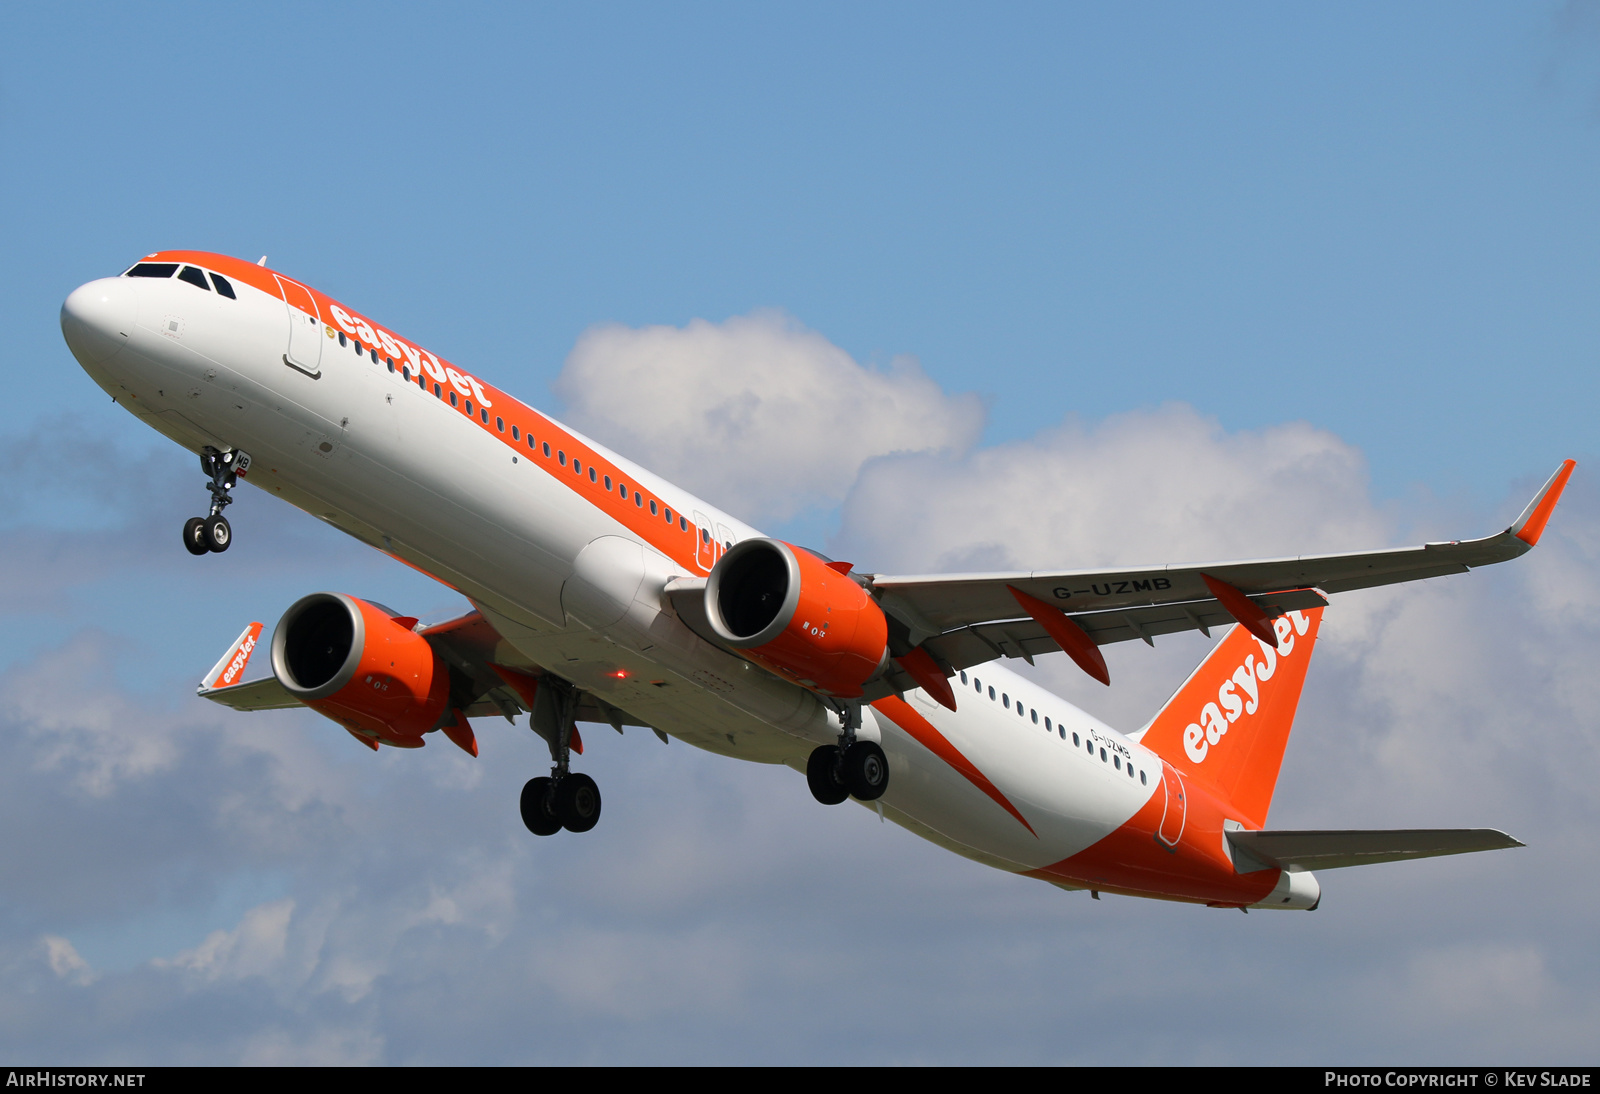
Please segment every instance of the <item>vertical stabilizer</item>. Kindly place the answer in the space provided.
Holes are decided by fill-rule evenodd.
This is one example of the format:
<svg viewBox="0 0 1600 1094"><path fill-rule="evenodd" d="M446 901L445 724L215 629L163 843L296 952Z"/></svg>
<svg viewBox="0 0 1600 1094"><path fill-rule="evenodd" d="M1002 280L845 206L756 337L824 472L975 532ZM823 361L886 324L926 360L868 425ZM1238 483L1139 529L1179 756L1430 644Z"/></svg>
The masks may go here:
<svg viewBox="0 0 1600 1094"><path fill-rule="evenodd" d="M1233 628L1159 712L1140 740L1187 777L1209 785L1228 803L1239 821L1253 828L1263 828L1324 609L1290 612L1272 621L1278 644L1276 649L1254 637L1242 625Z"/></svg>

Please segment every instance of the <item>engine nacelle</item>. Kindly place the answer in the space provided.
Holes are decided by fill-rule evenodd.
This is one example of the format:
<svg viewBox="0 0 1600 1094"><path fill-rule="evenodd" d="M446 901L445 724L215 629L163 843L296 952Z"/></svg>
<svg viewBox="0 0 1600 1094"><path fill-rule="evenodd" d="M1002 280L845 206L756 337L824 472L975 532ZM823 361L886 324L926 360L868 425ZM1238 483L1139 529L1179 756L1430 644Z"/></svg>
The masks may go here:
<svg viewBox="0 0 1600 1094"><path fill-rule="evenodd" d="M884 671L889 661L887 620L878 604L855 582L809 552L772 539L750 539L735 544L715 565L705 585L705 610L710 625L722 643L791 680L825 694L848 698L861 696L864 684Z"/></svg>
<svg viewBox="0 0 1600 1094"><path fill-rule="evenodd" d="M283 686L305 704L362 737L401 747L421 747L423 734L439 726L450 700L450 673L427 640L377 606L344 594L318 593L304 597L289 608L279 622L272 638L271 660L274 673Z"/></svg>

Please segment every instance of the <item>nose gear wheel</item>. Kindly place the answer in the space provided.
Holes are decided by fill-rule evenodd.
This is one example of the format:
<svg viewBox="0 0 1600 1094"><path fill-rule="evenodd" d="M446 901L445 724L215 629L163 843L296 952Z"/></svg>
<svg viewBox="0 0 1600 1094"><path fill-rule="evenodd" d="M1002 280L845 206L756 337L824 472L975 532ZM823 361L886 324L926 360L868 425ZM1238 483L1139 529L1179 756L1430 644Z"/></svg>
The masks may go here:
<svg viewBox="0 0 1600 1094"><path fill-rule="evenodd" d="M230 492L236 484L238 474L246 472L251 461L248 454L238 450L222 451L208 445L200 455L201 466L208 478L207 488L212 498L208 516L191 518L184 524L183 539L186 549L196 555L225 551L231 543L231 527L221 512L233 501Z"/></svg>

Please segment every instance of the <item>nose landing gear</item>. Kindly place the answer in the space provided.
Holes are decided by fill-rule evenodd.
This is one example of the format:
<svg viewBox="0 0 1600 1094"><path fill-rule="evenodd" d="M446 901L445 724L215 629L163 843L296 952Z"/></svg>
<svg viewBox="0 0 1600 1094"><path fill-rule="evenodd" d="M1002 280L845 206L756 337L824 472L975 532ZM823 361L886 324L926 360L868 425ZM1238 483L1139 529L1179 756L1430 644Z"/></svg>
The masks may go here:
<svg viewBox="0 0 1600 1094"><path fill-rule="evenodd" d="M843 725L839 745L821 745L810 754L807 765L807 783L813 795L820 804L837 805L852 796L862 802L878 800L888 787L889 768L885 754L876 742L856 739L856 730L860 723L860 704L845 704L840 712Z"/></svg>
<svg viewBox="0 0 1600 1094"><path fill-rule="evenodd" d="M231 543L231 527L221 511L233 501L229 493L236 483L237 475L247 471L250 463L249 454L236 450L223 452L207 445L200 455L202 469L210 480L207 485L212 498L209 516L192 518L185 522L183 530L184 547L193 555L225 551Z"/></svg>

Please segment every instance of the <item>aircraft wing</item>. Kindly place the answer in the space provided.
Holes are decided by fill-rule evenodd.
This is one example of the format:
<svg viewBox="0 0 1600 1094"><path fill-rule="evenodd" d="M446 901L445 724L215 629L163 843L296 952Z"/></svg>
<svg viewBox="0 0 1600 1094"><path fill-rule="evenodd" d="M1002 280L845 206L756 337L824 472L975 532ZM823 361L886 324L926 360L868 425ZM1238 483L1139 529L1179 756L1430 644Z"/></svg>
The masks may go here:
<svg viewBox="0 0 1600 1094"><path fill-rule="evenodd" d="M501 716L508 718L532 709L537 679L544 673L510 646L476 609L454 619L424 628L419 632L450 667L452 704L468 717ZM274 675L240 682L262 633L262 623L256 622L250 624L202 681L196 693L201 697L239 711L290 709L303 705ZM652 727L585 691L576 695L572 713L575 721L608 724L619 730L627 725Z"/></svg>
<svg viewBox="0 0 1600 1094"><path fill-rule="evenodd" d="M1326 869L1525 846L1521 842L1500 831L1489 829L1443 829L1439 830L1299 831L1227 831L1227 840L1238 851L1260 863L1257 869L1276 868ZM1239 868L1249 872L1242 862Z"/></svg>
<svg viewBox="0 0 1600 1094"><path fill-rule="evenodd" d="M1486 538L1363 552L1193 564L1170 564L1103 570L1029 571L947 575L870 575L866 580L886 612L908 628L910 644L921 645L954 670L1002 656L1023 657L1068 648L1056 639L1047 620L1062 614L1095 645L1197 629L1239 621L1254 624L1283 612L1326 604L1322 595L1465 572L1520 556L1536 544L1576 464L1567 459L1507 530ZM1027 608L1025 600L1032 600L1041 611Z"/></svg>

